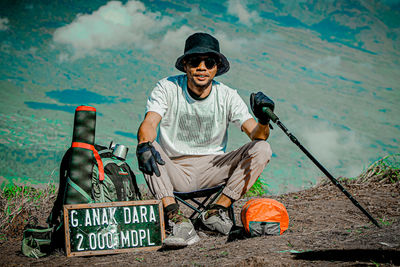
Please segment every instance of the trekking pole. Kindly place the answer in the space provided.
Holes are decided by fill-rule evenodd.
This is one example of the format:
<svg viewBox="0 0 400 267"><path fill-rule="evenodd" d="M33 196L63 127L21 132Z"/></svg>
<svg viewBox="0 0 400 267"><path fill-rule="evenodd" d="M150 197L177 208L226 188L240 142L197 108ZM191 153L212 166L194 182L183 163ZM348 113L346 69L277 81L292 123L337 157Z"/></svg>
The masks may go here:
<svg viewBox="0 0 400 267"><path fill-rule="evenodd" d="M277 124L290 139L293 143L297 145L307 156L332 182L334 184L351 200L353 204L363 212L370 220L374 224L379 228L381 228L377 221L368 213L350 193L325 169L311 154L307 149L303 147L294 135L288 131L288 130L274 113L268 107L263 107L263 112L267 114L272 121Z"/></svg>

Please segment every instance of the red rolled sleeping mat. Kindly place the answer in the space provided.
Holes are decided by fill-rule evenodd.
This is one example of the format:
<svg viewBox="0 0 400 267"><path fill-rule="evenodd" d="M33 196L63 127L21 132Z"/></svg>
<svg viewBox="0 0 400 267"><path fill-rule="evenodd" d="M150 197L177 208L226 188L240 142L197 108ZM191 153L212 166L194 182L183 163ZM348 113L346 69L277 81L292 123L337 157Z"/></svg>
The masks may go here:
<svg viewBox="0 0 400 267"><path fill-rule="evenodd" d="M91 180L92 172L97 152L94 148L96 119L96 110L94 107L86 106L80 106L76 109L75 113L71 153L68 178L65 193L64 204L68 204L87 203L91 202L91 193L92 189Z"/></svg>

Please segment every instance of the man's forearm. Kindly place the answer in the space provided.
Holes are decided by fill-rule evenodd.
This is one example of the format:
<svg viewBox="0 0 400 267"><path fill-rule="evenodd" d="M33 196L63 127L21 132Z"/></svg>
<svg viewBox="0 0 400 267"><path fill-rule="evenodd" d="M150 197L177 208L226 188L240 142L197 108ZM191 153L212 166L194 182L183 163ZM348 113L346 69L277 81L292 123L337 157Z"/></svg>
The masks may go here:
<svg viewBox="0 0 400 267"><path fill-rule="evenodd" d="M251 118L244 122L242 126L242 131L243 131L248 135L251 140L257 140L255 139L261 140L265 140L268 138L269 134L269 127L267 123L267 125L263 125L257 122L256 122L254 118Z"/></svg>
<svg viewBox="0 0 400 267"><path fill-rule="evenodd" d="M267 140L267 139L269 136L270 131L268 123L267 125L263 125L259 123L257 123L257 124L251 133L250 137L252 141L253 140Z"/></svg>
<svg viewBox="0 0 400 267"><path fill-rule="evenodd" d="M156 129L154 129L154 128L151 124L144 121L140 126L137 134L138 144L148 142L152 142L156 139L157 135Z"/></svg>
<svg viewBox="0 0 400 267"><path fill-rule="evenodd" d="M158 113L149 111L151 112L146 113L145 118L139 127L137 135L138 143L139 144L147 142L152 142L156 139L157 135L157 128L161 120L161 116Z"/></svg>

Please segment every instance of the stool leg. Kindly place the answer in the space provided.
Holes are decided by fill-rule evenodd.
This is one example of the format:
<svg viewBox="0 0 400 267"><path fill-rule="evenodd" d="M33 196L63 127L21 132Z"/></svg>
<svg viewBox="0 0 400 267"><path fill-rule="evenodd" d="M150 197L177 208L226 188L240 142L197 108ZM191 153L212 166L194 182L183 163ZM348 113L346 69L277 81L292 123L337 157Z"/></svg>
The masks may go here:
<svg viewBox="0 0 400 267"><path fill-rule="evenodd" d="M233 205L232 203L228 209L228 214L232 221L234 227L235 226L236 226L235 214L234 213Z"/></svg>

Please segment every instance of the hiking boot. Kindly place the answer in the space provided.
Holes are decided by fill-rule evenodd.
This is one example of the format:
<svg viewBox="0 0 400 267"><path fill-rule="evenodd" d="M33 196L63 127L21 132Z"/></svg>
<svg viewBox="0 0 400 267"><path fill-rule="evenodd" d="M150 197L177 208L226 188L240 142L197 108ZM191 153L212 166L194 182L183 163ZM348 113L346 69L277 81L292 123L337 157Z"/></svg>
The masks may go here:
<svg viewBox="0 0 400 267"><path fill-rule="evenodd" d="M163 242L164 247L173 248L180 248L188 246L200 241L200 239L195 230L193 225L190 220L186 218L179 212L172 216L169 220L169 224L172 229L170 234Z"/></svg>
<svg viewBox="0 0 400 267"><path fill-rule="evenodd" d="M228 216L226 210L220 209L213 209L202 213L201 218L202 221L205 226L209 229L213 231L216 231L224 235L228 235L233 225L232 221L231 220Z"/></svg>
<svg viewBox="0 0 400 267"><path fill-rule="evenodd" d="M171 248L176 248L185 247L189 245L191 245L199 241L200 241L200 239L195 230L193 225L190 221L188 222L182 222L178 224L176 224L172 223L172 231L170 235L163 241L163 245L166 247Z"/></svg>

